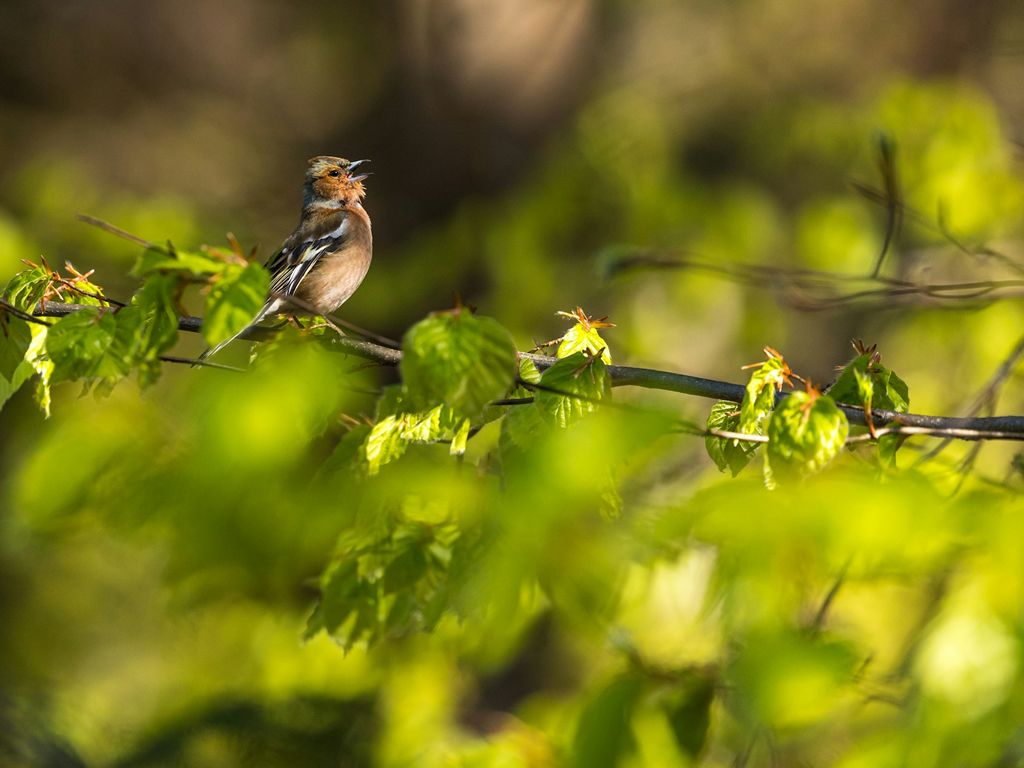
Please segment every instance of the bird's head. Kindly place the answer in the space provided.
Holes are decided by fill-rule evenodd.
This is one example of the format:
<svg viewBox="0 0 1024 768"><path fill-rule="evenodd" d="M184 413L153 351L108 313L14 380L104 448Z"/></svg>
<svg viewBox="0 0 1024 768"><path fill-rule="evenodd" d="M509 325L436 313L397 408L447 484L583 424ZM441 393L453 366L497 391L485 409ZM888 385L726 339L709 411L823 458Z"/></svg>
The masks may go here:
<svg viewBox="0 0 1024 768"><path fill-rule="evenodd" d="M366 195L362 182L370 174L357 172L357 168L370 161L366 160L351 161L343 158L329 156L318 156L309 160L306 174L305 193L305 206L322 202L335 202L350 203L359 202Z"/></svg>

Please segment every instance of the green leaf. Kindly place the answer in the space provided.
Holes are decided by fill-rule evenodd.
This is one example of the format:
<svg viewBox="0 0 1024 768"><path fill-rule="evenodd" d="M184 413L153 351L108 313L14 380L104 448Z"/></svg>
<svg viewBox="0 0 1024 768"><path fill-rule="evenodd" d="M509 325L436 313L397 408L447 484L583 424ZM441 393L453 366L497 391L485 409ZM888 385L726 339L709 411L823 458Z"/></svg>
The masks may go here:
<svg viewBox="0 0 1024 768"><path fill-rule="evenodd" d="M167 247L157 246L146 249L140 256L133 267L132 274L142 277L158 272L177 272L198 275L212 275L224 272L231 268L240 269L239 265L210 257L207 254L178 250L169 245Z"/></svg>
<svg viewBox="0 0 1024 768"><path fill-rule="evenodd" d="M599 359L589 357L583 353L576 353L560 360L546 370L541 377L540 386L535 393L535 405L548 421L560 427L566 427L588 414L596 410L600 401L611 396L611 381L604 363Z"/></svg>
<svg viewBox="0 0 1024 768"><path fill-rule="evenodd" d="M777 479L807 476L819 471L835 457L844 445L849 429L847 418L830 397L824 395L818 396L803 392L792 392L776 409L768 426L768 446L766 464L770 464L769 471Z"/></svg>
<svg viewBox="0 0 1024 768"><path fill-rule="evenodd" d="M11 304L22 311L31 313L44 294L50 283L50 273L40 265L16 273L8 283L4 291L4 298Z"/></svg>
<svg viewBox="0 0 1024 768"><path fill-rule="evenodd" d="M680 685L660 703L669 723L677 744L682 752L693 760L697 759L705 745L710 724L710 711L714 698L714 685L711 679L695 677Z"/></svg>
<svg viewBox="0 0 1024 768"><path fill-rule="evenodd" d="M502 423L500 439L500 447L503 454L511 450L527 450L532 446L540 433L551 428L549 421L535 403L509 406Z"/></svg>
<svg viewBox="0 0 1024 768"><path fill-rule="evenodd" d="M159 357L175 343L178 337L178 318L174 300L178 285L178 277L171 275L153 275L145 281L142 288L133 296L131 305L117 312L117 332L115 336L115 347L122 358L131 366L137 366L140 385L147 386L155 381L159 373Z"/></svg>
<svg viewBox="0 0 1024 768"><path fill-rule="evenodd" d="M763 435L767 423L775 406L776 392L780 390L788 372L788 368L781 356L769 355L768 359L752 374L746 388L743 400L741 404L738 431L747 434Z"/></svg>
<svg viewBox="0 0 1024 768"><path fill-rule="evenodd" d="M535 363L529 357L523 357L519 359L519 378L523 381L529 383L538 383L541 378L541 374Z"/></svg>
<svg viewBox="0 0 1024 768"><path fill-rule="evenodd" d="M828 395L837 402L906 413L909 409L909 393L906 383L891 370L880 363L877 356L871 352L859 355L846 364L834 383L828 390Z"/></svg>
<svg viewBox="0 0 1024 768"><path fill-rule="evenodd" d="M11 316L0 310L0 379L10 382L24 361L32 337L27 322L16 317Z"/></svg>
<svg viewBox="0 0 1024 768"><path fill-rule="evenodd" d="M708 434L705 438L706 451L721 472L730 470L734 477L748 464L758 447L758 443L744 441L733 438L726 438ZM727 401L718 401L713 406L707 420L707 429L728 432L739 432L740 413L739 406L735 403Z"/></svg>
<svg viewBox="0 0 1024 768"><path fill-rule="evenodd" d="M609 349L596 327L587 327L581 323L577 323L565 333L555 355L559 358L564 358L580 352L587 353L592 356L599 356L604 363L611 365L612 361Z"/></svg>
<svg viewBox="0 0 1024 768"><path fill-rule="evenodd" d="M46 348L47 337L52 327L33 324L30 328L32 340L26 353L25 359L30 365L33 371L39 375L35 393L35 399L37 404L43 412L46 418L50 417L51 399L51 379L54 369L54 365L47 355Z"/></svg>
<svg viewBox="0 0 1024 768"><path fill-rule="evenodd" d="M253 263L243 267L232 264L226 265L219 279L212 285L206 303L202 328L204 339L212 346L229 339L246 327L263 307L269 290L269 276L265 268L258 264Z"/></svg>
<svg viewBox="0 0 1024 768"><path fill-rule="evenodd" d="M408 399L415 410L434 408L438 403L445 403L461 415L473 419L478 418L488 403L505 395L514 383L517 369L516 349L510 334L496 320L476 316L464 309L436 314L414 325L403 338L403 357L400 368Z"/></svg>
<svg viewBox="0 0 1024 768"><path fill-rule="evenodd" d="M97 377L110 374L116 366L107 356L113 342L117 323L112 313L91 309L85 309L62 318L47 330L45 345L45 353L53 365L52 382Z"/></svg>
<svg viewBox="0 0 1024 768"><path fill-rule="evenodd" d="M393 414L375 423L366 437L364 445L364 454L369 474L376 474L382 466L400 457L405 451L408 445L408 441L402 438L403 421L398 417Z"/></svg>
<svg viewBox="0 0 1024 768"><path fill-rule="evenodd" d="M0 377L0 409L7 402L34 373L34 369L29 361L23 360L12 373L10 377L6 378Z"/></svg>
<svg viewBox="0 0 1024 768"><path fill-rule="evenodd" d="M321 579L321 599L307 625L306 636L311 637L323 629L347 650L362 641L371 644L386 636L397 636L416 629L430 629L442 614L448 598L448 573L452 565L454 544L461 538L458 528L449 522L430 525L406 520L393 528L369 537L347 534L343 538L337 559L328 567Z"/></svg>
<svg viewBox="0 0 1024 768"><path fill-rule="evenodd" d="M451 407L441 404L430 410L411 413L400 412L381 417L380 412L392 405L401 406L399 401L385 403L384 408L378 407L378 421L367 434L364 451L369 475L377 474L382 466L401 457L409 444L423 444L450 441L452 455L464 453L470 427L470 420L456 414ZM386 392L382 399L393 401L393 396Z"/></svg>
<svg viewBox="0 0 1024 768"><path fill-rule="evenodd" d="M146 280L142 287L132 299L132 306L137 306L146 320L138 337L140 352L149 359L160 354L174 344L178 335L178 317L174 299L179 284L177 277L169 276L154 276Z"/></svg>
<svg viewBox="0 0 1024 768"><path fill-rule="evenodd" d="M451 455L462 455L465 453L471 426L471 421L468 419L463 419L460 425L451 439L450 450Z"/></svg>
<svg viewBox="0 0 1024 768"><path fill-rule="evenodd" d="M583 768L614 768L620 764L620 759L634 749L634 742L631 729L632 714L643 689L643 681L635 676L627 675L615 679L586 704L580 716L574 738L571 764Z"/></svg>

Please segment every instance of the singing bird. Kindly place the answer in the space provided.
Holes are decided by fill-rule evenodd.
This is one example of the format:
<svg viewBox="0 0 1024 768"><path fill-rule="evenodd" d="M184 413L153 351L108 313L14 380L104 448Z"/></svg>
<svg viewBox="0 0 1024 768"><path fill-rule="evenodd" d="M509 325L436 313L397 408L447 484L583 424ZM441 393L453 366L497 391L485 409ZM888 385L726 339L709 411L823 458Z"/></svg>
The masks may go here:
<svg viewBox="0 0 1024 768"><path fill-rule="evenodd" d="M352 296L367 274L372 258L371 220L362 204L365 193L363 182L369 174L354 174L367 160L352 161L332 156L318 156L309 160L305 178L302 213L298 226L266 263L271 279L270 291L265 304L244 330L203 353L199 360L212 356L251 328L276 315L326 315L333 312Z"/></svg>

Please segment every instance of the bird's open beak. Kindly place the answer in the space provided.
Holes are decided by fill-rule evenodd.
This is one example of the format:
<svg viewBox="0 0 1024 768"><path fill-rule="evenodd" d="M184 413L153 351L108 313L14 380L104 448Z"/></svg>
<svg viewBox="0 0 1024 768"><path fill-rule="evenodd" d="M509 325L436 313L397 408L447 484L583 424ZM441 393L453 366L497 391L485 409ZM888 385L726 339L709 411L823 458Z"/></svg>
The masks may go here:
<svg viewBox="0 0 1024 768"><path fill-rule="evenodd" d="M351 181L362 181L372 174L368 173L364 173L359 175L351 176L352 172L359 166L370 161L367 159L362 159L360 160L349 162L348 171Z"/></svg>

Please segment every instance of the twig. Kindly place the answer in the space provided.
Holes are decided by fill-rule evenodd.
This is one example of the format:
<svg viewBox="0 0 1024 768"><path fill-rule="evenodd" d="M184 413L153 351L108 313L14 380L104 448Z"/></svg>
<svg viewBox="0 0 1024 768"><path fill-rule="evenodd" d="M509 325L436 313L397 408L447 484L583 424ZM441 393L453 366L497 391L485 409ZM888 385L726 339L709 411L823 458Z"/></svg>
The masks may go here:
<svg viewBox="0 0 1024 768"><path fill-rule="evenodd" d="M726 265L667 254L642 252L618 260L609 271L612 275L637 268L688 270L709 273L738 284L758 288L772 287L781 292L783 300L796 309L803 311L824 311L845 305L881 299L890 300L882 308L893 309L892 299L903 299L902 306L907 306L913 298L955 302L988 301L1018 295L1009 289L1024 289L1024 279L1016 278L940 283L920 283L881 276L866 276L806 269L778 267L753 264ZM851 283L866 283L877 286L847 293L838 293L837 288Z"/></svg>
<svg viewBox="0 0 1024 768"><path fill-rule="evenodd" d="M244 373L246 369L238 367L206 360L173 356L159 356L159 359L164 362L180 364L187 364L191 366L195 366L208 367L236 372Z"/></svg>
<svg viewBox="0 0 1024 768"><path fill-rule="evenodd" d="M904 413L872 408L874 422L890 425L876 430L878 437L888 434L929 435L968 440L998 439L1003 440L1024 440L1024 416L951 417ZM613 365L607 368L613 386L633 386L741 403L746 389L743 385L660 370ZM403 352L371 342L344 336L324 340L328 349L388 365L398 365ZM35 315L46 317L61 317L89 306L44 302ZM866 426L866 418L862 407L839 403L838 407L844 412L851 423ZM540 370L557 363L557 358L528 353L519 353L520 357L532 360ZM198 333L201 329L202 319L197 317L180 317L179 330ZM254 327L240 337L256 340L266 339L272 332ZM849 438L850 443L866 442L872 439L869 434ZM783 392L778 398L787 397Z"/></svg>
<svg viewBox="0 0 1024 768"><path fill-rule="evenodd" d="M156 247L155 244L140 237L126 231L110 223L95 217L85 214L77 214L78 220L96 227L121 238L146 248L151 248Z"/></svg>
<svg viewBox="0 0 1024 768"><path fill-rule="evenodd" d="M1000 389L1024 355L1024 336L1022 336L988 381L975 398L967 410L967 416L976 416L985 408L994 409ZM918 465L934 458L948 446L951 439L945 439L932 449L921 456L916 463ZM969 463L966 468L971 468Z"/></svg>

